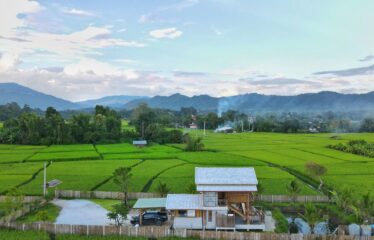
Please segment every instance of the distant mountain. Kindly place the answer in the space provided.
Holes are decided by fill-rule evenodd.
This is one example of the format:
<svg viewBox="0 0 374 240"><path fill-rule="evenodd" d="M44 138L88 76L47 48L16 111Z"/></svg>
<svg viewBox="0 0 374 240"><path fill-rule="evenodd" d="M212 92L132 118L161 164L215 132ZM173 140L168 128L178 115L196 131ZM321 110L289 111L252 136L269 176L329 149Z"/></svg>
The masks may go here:
<svg viewBox="0 0 374 240"><path fill-rule="evenodd" d="M144 99L138 99L125 104L125 108L129 108L130 109L134 108L141 103L147 103L151 107L168 109L175 110L180 110L181 107L194 107L201 110L208 111L216 111L217 107L217 103L218 99L207 95L201 95L192 97L188 97L180 94L174 94L170 96L156 96L152 98Z"/></svg>
<svg viewBox="0 0 374 240"><path fill-rule="evenodd" d="M96 106L97 105L101 105L110 107L115 108L120 108L124 106L127 103L134 100L139 99L145 99L148 97L140 96L133 96L120 95L116 96L109 96L97 99L87 100L86 101L74 102L77 104L81 107L84 108L91 108Z"/></svg>
<svg viewBox="0 0 374 240"><path fill-rule="evenodd" d="M98 99L79 102L75 103L42 93L20 85L15 83L0 83L0 104L4 104L12 102L16 102L21 106L27 104L33 108L45 109L49 106L52 106L59 110L91 108L98 104L118 108L125 108L130 109L134 108L142 102L146 103L151 107L178 110L183 107L193 107L204 112L216 112L221 113L231 109L253 114L257 113L276 112L323 112L327 111L342 112L356 112L361 111L374 113L374 92L370 92L365 94L342 94L334 92L328 92L310 93L291 96L287 96L265 95L253 93L228 97L213 97L206 95L202 95L190 97L179 94L175 94L170 96L156 96L151 98L136 96L109 96Z"/></svg>
<svg viewBox="0 0 374 240"><path fill-rule="evenodd" d="M76 104L66 100L42 93L15 83L0 83L0 105L4 104L14 102L18 103L21 107L26 104L32 108L36 108L45 109L50 106L52 106L59 110L68 109L76 109L80 107Z"/></svg>
<svg viewBox="0 0 374 240"><path fill-rule="evenodd" d="M310 93L293 96L262 95L254 93L234 96L217 98L204 95L189 97L183 95L177 94L169 96L158 96L148 99L137 99L126 104L125 107L130 109L135 107L142 102L146 103L152 107L169 109L174 110L178 110L182 107L193 107L201 111L211 111L224 112L230 109L248 113L283 112L311 112L334 111L340 112L363 111L367 111L374 112L374 92L370 92L365 94L342 94L334 92L321 92L317 93Z"/></svg>

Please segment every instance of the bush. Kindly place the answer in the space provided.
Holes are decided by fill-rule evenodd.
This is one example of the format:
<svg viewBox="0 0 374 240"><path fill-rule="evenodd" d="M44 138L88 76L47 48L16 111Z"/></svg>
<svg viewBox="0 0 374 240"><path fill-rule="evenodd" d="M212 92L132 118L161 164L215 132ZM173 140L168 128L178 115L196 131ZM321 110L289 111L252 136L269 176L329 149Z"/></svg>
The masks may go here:
<svg viewBox="0 0 374 240"><path fill-rule="evenodd" d="M329 145L328 147L333 149L358 155L374 158L374 144L366 142L365 140L351 140L346 144L338 143L340 144L333 145Z"/></svg>
<svg viewBox="0 0 374 240"><path fill-rule="evenodd" d="M288 233L288 222L284 215L282 213L277 207L275 210L274 208L272 215L276 222L276 227L275 232L278 233Z"/></svg>
<svg viewBox="0 0 374 240"><path fill-rule="evenodd" d="M198 151L202 151L204 148L204 144L200 141L202 141L202 138L198 137L196 138L189 136L191 135L187 135L189 134L185 135L185 141L186 145L185 147L185 151L192 151L190 152Z"/></svg>

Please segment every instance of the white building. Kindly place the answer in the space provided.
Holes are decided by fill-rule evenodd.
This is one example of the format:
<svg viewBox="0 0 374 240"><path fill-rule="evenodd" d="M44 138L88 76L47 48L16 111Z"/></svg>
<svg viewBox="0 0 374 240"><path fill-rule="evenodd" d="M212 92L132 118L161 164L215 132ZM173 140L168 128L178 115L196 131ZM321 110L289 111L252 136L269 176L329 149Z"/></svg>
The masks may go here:
<svg viewBox="0 0 374 240"><path fill-rule="evenodd" d="M174 228L204 229L227 229L260 230L264 230L265 226L263 213L253 207L254 198L253 193L257 191L257 187L258 181L254 169L249 167L241 168L203 168L197 167L195 170L195 182L198 194L168 194L166 201L166 209L170 211L173 219L173 224Z"/></svg>

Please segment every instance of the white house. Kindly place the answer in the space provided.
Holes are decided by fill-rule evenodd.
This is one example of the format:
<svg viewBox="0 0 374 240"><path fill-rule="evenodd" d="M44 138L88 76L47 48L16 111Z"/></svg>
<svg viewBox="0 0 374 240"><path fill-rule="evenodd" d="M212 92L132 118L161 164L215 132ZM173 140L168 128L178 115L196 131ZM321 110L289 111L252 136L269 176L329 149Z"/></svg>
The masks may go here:
<svg viewBox="0 0 374 240"><path fill-rule="evenodd" d="M258 181L254 169L250 167L236 168L196 167L195 170L195 182L198 194L168 194L166 201L166 209L171 212L174 228L205 229L223 229L264 230L265 228L263 212L253 207L254 198L253 193L257 191L257 187Z"/></svg>

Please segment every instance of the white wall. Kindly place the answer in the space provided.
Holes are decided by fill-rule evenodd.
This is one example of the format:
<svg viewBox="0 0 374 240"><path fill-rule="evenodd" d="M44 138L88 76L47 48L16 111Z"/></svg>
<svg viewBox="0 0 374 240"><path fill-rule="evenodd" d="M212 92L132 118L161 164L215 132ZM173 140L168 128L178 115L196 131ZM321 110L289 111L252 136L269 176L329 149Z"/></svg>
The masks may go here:
<svg viewBox="0 0 374 240"><path fill-rule="evenodd" d="M202 229L202 218L200 217L175 217L174 220L174 225L173 223L174 228L179 228L196 229Z"/></svg>

